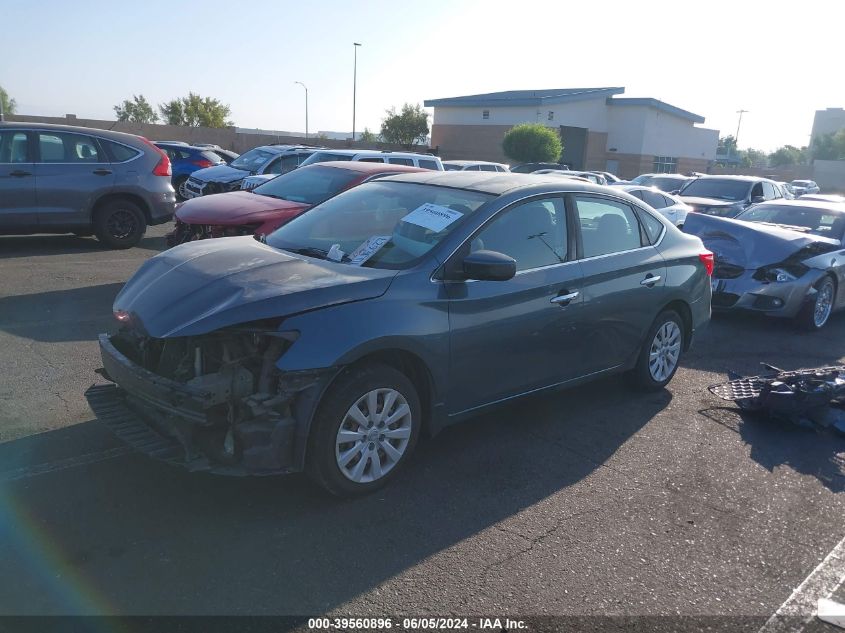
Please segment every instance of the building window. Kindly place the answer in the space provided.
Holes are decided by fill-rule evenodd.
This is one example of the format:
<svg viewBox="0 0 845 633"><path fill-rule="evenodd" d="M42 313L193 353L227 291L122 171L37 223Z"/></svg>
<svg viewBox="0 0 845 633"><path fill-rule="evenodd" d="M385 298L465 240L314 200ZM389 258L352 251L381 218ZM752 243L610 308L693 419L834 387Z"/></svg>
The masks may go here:
<svg viewBox="0 0 845 633"><path fill-rule="evenodd" d="M547 117L548 121L553 121L554 119L554 113L553 111L549 111Z"/></svg>
<svg viewBox="0 0 845 633"><path fill-rule="evenodd" d="M654 156L653 171L657 173L677 173L677 157L672 157Z"/></svg>
<svg viewBox="0 0 845 633"><path fill-rule="evenodd" d="M490 114L489 110L483 110L482 113L482 118L486 120L489 119Z"/></svg>

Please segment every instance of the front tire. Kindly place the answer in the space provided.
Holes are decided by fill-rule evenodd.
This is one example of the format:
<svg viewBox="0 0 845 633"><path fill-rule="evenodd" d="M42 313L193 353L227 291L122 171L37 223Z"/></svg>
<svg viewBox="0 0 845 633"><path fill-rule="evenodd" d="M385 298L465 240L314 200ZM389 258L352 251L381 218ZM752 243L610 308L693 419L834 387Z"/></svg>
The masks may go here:
<svg viewBox="0 0 845 633"><path fill-rule="evenodd" d="M134 203L125 199L117 199L106 203L94 213L94 229L98 240L113 249L128 249L138 244L146 230L146 222L142 210Z"/></svg>
<svg viewBox="0 0 845 633"><path fill-rule="evenodd" d="M660 313L655 320L648 333L632 374L635 384L642 389L649 391L656 391L662 389L670 382L677 370L684 347L685 342L684 324L678 313L673 310L667 310Z"/></svg>
<svg viewBox="0 0 845 633"><path fill-rule="evenodd" d="M796 317L796 323L802 329L809 331L815 331L819 330L826 325L832 312L833 306L835 302L836 292L835 285L831 277L826 276L815 285L816 293L814 299L806 303Z"/></svg>
<svg viewBox="0 0 845 633"><path fill-rule="evenodd" d="M346 369L330 387L320 403L311 429L306 464L306 472L318 484L333 494L340 496L352 496L369 493L385 485L395 476L414 449L421 428L421 408L418 394L408 377L392 367L382 364L370 364Z"/></svg>

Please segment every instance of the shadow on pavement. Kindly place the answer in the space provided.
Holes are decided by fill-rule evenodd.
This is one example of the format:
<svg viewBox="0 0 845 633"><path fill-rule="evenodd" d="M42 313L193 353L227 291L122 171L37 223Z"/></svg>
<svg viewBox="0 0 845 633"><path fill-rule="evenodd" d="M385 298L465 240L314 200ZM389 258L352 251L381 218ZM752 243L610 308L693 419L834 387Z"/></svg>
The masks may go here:
<svg viewBox="0 0 845 633"><path fill-rule="evenodd" d="M4 236L0 236L0 260L21 257L48 256L108 252L112 250L102 244L94 237L80 237L68 234L64 235ZM133 248L157 252L166 250L165 237L147 235Z"/></svg>
<svg viewBox="0 0 845 633"><path fill-rule="evenodd" d="M817 430L803 427L784 421L745 412L733 407L715 407L699 411L703 416L735 431L750 448L750 457L771 473L779 466L786 466L797 472L817 478L821 484L834 493L845 491L845 438L830 430Z"/></svg>
<svg viewBox="0 0 845 633"><path fill-rule="evenodd" d="M121 282L15 296L0 297L0 331L5 331L17 336L44 342L57 342L87 340L94 340L100 332L112 326L112 306L114 299L124 284Z"/></svg>
<svg viewBox="0 0 845 633"><path fill-rule="evenodd" d="M670 393L634 394L617 380L605 380L576 390L532 398L448 429L421 444L400 478L384 490L353 500L332 499L302 477L230 478L184 472L133 453L60 471L0 483L0 595L1 611L23 613L114 612L124 614L313 614L337 607L404 571L568 487L577 486L671 401ZM0 447L0 457L16 454L53 459L110 445L108 441L91 439L99 425L94 421L76 427L78 442L66 430L10 442ZM492 537L504 547L531 547L530 538L501 529ZM375 609L390 613L398 607L387 594ZM609 421L592 424L597 400ZM456 574L467 561L463 559L441 573ZM559 521L579 520L561 506ZM477 554L481 562L503 553L482 551ZM590 447L577 452L569 448L571 444ZM600 505L602 493L593 490Z"/></svg>

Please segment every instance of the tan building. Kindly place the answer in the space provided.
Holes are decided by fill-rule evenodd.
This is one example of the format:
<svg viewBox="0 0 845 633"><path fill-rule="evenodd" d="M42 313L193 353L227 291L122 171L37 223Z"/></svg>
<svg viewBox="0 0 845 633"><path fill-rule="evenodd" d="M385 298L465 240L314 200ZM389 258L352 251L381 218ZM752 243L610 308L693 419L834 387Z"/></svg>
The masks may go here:
<svg viewBox="0 0 845 633"><path fill-rule="evenodd" d="M431 143L444 159L474 159L508 163L501 146L505 133L515 125L526 122L539 122L559 130L564 146L561 160L573 169L606 170L627 179L646 172L673 172L704 171L715 157L719 131L696 126L704 122L703 117L655 99L616 97L625 92L622 87L544 90L521 90L427 100L423 104L434 109Z"/></svg>

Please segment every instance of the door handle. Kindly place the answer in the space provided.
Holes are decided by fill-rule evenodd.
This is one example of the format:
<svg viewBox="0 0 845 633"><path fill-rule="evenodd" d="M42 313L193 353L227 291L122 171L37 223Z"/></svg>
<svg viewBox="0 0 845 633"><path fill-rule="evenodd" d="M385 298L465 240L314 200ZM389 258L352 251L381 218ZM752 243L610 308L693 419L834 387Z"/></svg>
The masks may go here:
<svg viewBox="0 0 845 633"><path fill-rule="evenodd" d="M563 305L567 304L579 296L579 292L575 291L567 294L558 295L550 299L550 303L563 304Z"/></svg>
<svg viewBox="0 0 845 633"><path fill-rule="evenodd" d="M13 177L21 177L32 176L31 172L26 171L22 170L16 170L9 173L9 175Z"/></svg>
<svg viewBox="0 0 845 633"><path fill-rule="evenodd" d="M661 276L648 276L640 282L640 285L648 287L652 287L656 282L660 281Z"/></svg>
<svg viewBox="0 0 845 633"><path fill-rule="evenodd" d="M113 173L111 170L103 168L97 168L99 169L95 169L92 173L96 175L102 176L109 175Z"/></svg>

